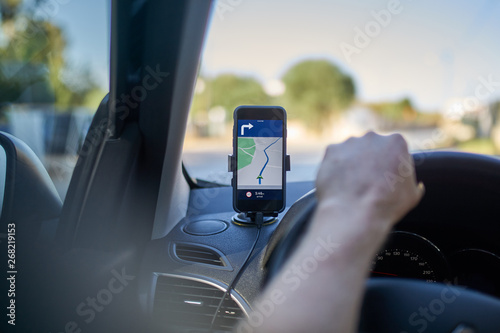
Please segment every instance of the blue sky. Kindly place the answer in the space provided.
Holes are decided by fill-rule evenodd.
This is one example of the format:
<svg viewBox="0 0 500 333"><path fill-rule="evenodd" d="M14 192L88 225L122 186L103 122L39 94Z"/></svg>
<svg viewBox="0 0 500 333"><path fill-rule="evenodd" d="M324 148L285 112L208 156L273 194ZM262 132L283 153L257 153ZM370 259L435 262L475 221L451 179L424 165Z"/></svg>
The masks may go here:
<svg viewBox="0 0 500 333"><path fill-rule="evenodd" d="M500 67L498 60L500 53L500 4L496 1L464 1L400 0L399 14L392 14L389 23L371 38L369 45L347 59L340 48L341 43L355 45L356 27L363 31L375 20L372 11L379 12L388 8L391 0L377 1L301 1L295 0L279 1L253 0L243 1L231 11L215 13L207 42L203 70L207 75L213 75L226 71L235 71L257 77L264 81L280 77L294 63L305 58L313 57L330 59L355 77L360 99L371 101L402 98L409 95L419 107L426 109L440 109L450 99L471 96L478 84L478 77L494 76L500 81ZM496 91L489 98L499 95ZM218 1L229 4L227 0Z"/></svg>
<svg viewBox="0 0 500 333"><path fill-rule="evenodd" d="M203 56L202 73L209 76L231 72L252 76L264 83L280 78L291 65L305 58L328 58L355 78L359 99L366 101L379 101L409 96L421 108L429 110L441 109L452 98L462 98L473 95L481 77L500 81L500 2L493 0L464 1L400 0L397 13L384 21L385 27L377 22L373 13L387 13L394 0L354 1L308 0L219 0L214 10ZM66 28L69 41L68 58L76 64L89 64L106 87L109 41L109 2L104 0L73 0L61 5L54 19ZM379 24L379 30L373 30L368 45L360 48L347 59L340 45L355 45L356 29L376 28ZM500 96L499 87L486 98L491 100Z"/></svg>
<svg viewBox="0 0 500 333"><path fill-rule="evenodd" d="M52 20L63 28L68 44L66 52L67 59L74 67L89 66L94 73L100 84L104 89L108 89L109 85L109 58L110 8L109 1L105 0L67 0L61 1L56 0L47 2L57 4L57 7L42 7Z"/></svg>

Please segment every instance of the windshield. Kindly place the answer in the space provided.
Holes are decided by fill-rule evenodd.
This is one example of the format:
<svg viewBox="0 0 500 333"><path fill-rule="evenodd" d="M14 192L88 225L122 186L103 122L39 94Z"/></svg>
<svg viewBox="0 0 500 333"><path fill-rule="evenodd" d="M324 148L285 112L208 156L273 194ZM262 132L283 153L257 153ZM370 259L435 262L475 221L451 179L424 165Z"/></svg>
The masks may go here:
<svg viewBox="0 0 500 333"><path fill-rule="evenodd" d="M373 130L385 134L397 132L404 135L412 150L441 149L462 150L496 155L500 147L500 121L497 116L499 109L500 76L498 32L500 28L500 4L496 1L421 1L397 0L364 2L344 1L239 1L219 0L215 6L202 60L186 136L183 160L190 175L197 178L228 184L231 176L227 171L227 155L231 153L232 114L235 107L244 104L282 105L288 112L288 149L292 162L292 171L288 173L288 181L313 180L326 145Z"/></svg>

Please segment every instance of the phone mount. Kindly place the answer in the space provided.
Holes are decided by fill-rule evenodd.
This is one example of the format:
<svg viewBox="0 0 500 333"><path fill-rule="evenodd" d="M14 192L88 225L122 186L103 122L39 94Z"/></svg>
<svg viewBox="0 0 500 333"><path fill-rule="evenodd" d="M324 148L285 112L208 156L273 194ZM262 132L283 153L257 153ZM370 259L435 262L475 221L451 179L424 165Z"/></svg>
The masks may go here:
<svg viewBox="0 0 500 333"><path fill-rule="evenodd" d="M267 225L276 222L278 214L278 212L270 212L252 211L250 212L241 212L234 215L232 219L234 223L241 225ZM228 155L228 172L236 173L236 158L232 155ZM290 155L286 155L285 158L285 166L284 164L285 171L290 171L291 169ZM232 182L235 181L233 177ZM234 184L232 183L234 191Z"/></svg>
<svg viewBox="0 0 500 333"><path fill-rule="evenodd" d="M266 214L265 216L263 212L243 212L233 215L232 219L235 224L242 225L268 225L276 222L277 218L276 218L278 214L274 215L270 215ZM262 214L262 217L257 216L259 213ZM260 222L260 217L262 220Z"/></svg>

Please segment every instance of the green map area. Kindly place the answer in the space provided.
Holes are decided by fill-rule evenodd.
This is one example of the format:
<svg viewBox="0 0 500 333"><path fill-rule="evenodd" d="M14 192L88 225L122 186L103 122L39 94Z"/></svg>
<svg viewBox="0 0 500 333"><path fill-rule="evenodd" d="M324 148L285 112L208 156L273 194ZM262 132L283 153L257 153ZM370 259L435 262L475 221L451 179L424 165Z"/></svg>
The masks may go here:
<svg viewBox="0 0 500 333"><path fill-rule="evenodd" d="M239 170L251 164L251 163L253 159L256 148L256 146L255 142L253 138L238 138L238 142L237 146L238 148L237 169Z"/></svg>

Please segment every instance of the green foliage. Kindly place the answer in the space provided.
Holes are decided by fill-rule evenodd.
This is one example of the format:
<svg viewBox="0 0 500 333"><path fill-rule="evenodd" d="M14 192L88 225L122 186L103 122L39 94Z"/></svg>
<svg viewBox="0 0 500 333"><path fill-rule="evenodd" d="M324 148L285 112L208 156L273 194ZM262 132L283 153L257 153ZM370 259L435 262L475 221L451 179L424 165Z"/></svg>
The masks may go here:
<svg viewBox="0 0 500 333"><path fill-rule="evenodd" d="M500 125L500 101L494 101L490 106L490 110L494 126L495 125Z"/></svg>
<svg viewBox="0 0 500 333"><path fill-rule="evenodd" d="M199 115L214 107L221 106L226 110L226 118L229 122L232 118L232 113L237 106L246 104L263 105L269 104L271 99L264 91L260 83L255 79L247 77L242 77L232 74L224 74L218 76L213 79L202 79L205 86L203 92L195 94L192 109L194 115Z"/></svg>
<svg viewBox="0 0 500 333"><path fill-rule="evenodd" d="M408 98L405 98L395 102L391 102L375 103L369 104L369 107L387 120L394 123L407 123L415 120L418 114L411 102Z"/></svg>
<svg viewBox="0 0 500 333"><path fill-rule="evenodd" d="M325 60L308 60L297 64L288 70L283 79L286 89L283 99L283 103L288 111L291 117L296 117L300 119L315 130L322 131L331 118L332 115L337 114L348 107L353 101L355 97L355 86L351 77L341 72L339 68L330 62Z"/></svg>
<svg viewBox="0 0 500 333"><path fill-rule="evenodd" d="M471 140L457 143L457 148L463 151L491 155L495 154L499 154L492 140L488 138L476 138Z"/></svg>
<svg viewBox="0 0 500 333"><path fill-rule="evenodd" d="M237 170L239 170L251 164L255 153L256 147L256 146L255 142L253 138L240 138L239 136L238 141L238 155Z"/></svg>
<svg viewBox="0 0 500 333"><path fill-rule="evenodd" d="M236 107L242 104L267 104L269 97L267 96L259 82L252 78L238 77L234 75L227 74L216 77L211 83L213 100L213 104L221 106L232 112Z"/></svg>
<svg viewBox="0 0 500 333"><path fill-rule="evenodd" d="M16 16L20 6L22 4L22 0L0 0L0 10L2 22L7 22L11 20Z"/></svg>
<svg viewBox="0 0 500 333"><path fill-rule="evenodd" d="M417 110L417 114L416 117L413 122L414 124L424 126L432 126L437 127L443 120L442 114L438 112L418 112Z"/></svg>
<svg viewBox="0 0 500 333"><path fill-rule="evenodd" d="M39 19L33 14L37 7L23 6L22 1L8 0L1 0L0 5L2 12L1 32L4 42L0 47L0 103L52 103L60 110L65 110L74 106L85 106L89 100L88 95L96 94L99 89L89 70L77 71L65 61L64 53L67 43L63 30L51 22ZM79 81L78 85L71 84L63 78L75 78ZM39 0L34 2L34 6L41 4L44 2Z"/></svg>

